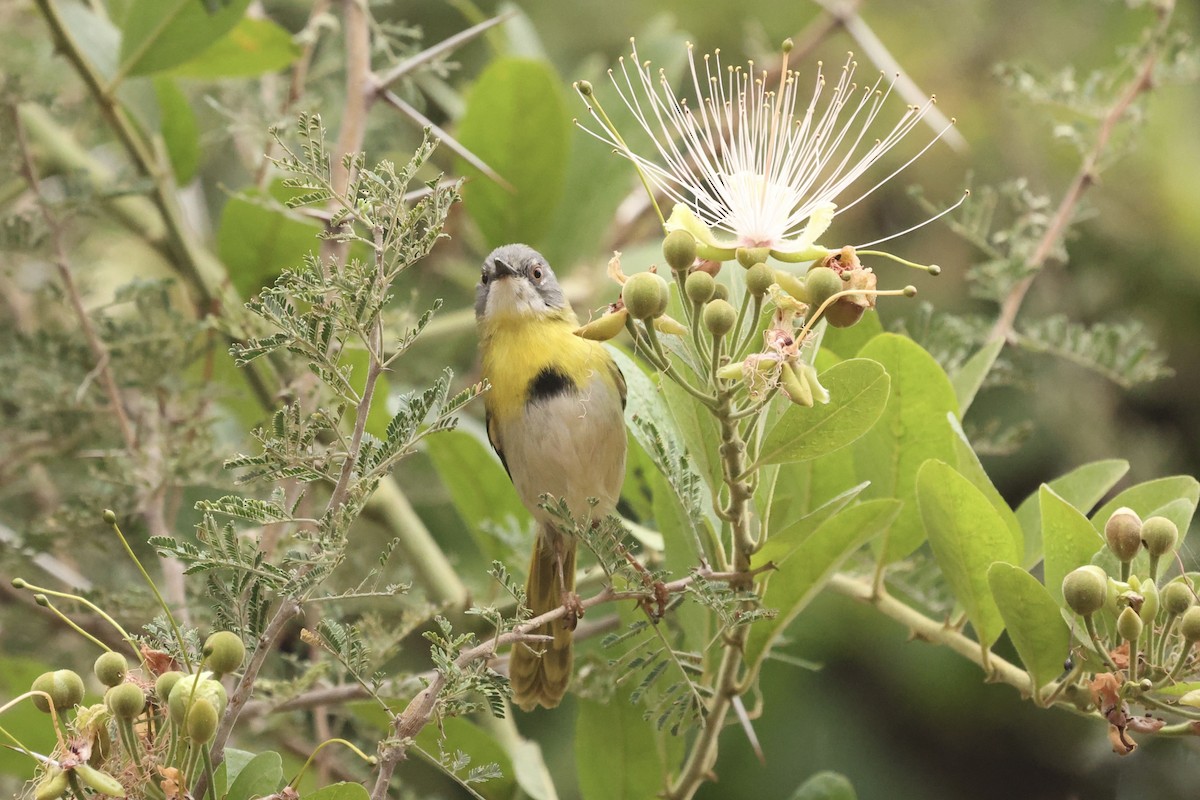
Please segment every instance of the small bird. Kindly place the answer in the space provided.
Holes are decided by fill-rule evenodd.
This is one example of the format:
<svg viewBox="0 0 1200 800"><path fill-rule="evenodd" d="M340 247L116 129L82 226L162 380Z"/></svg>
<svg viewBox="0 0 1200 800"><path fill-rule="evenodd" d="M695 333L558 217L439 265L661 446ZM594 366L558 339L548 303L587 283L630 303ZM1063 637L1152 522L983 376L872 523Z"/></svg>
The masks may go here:
<svg viewBox="0 0 1200 800"><path fill-rule="evenodd" d="M573 335L579 323L545 257L524 244L509 244L496 249L484 260L475 305L483 373L491 387L484 397L489 439L505 467L522 502L536 518L538 529L526 587L528 608L535 617L566 604L569 614L533 632L554 638L539 646L516 645L510 659L510 677L515 703L526 711L557 706L564 695L572 674L572 632L582 609L574 592L576 540L571 533L558 530L555 519L538 505L544 493L563 500L577 521L599 521L616 508L624 476L626 437L623 415L627 387L620 370L601 344Z"/></svg>

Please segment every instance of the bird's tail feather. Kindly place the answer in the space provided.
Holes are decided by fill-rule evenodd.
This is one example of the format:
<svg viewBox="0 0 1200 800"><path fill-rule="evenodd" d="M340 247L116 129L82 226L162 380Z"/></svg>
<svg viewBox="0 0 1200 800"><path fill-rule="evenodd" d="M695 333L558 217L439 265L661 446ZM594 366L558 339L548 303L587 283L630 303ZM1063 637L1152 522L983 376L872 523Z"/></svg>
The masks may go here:
<svg viewBox="0 0 1200 800"><path fill-rule="evenodd" d="M571 678L573 662L572 631L565 619L561 618L530 632L553 637L552 641L516 645L511 654L509 670L514 701L522 710L530 711L539 705L548 708L556 707L564 696ZM527 604L534 618L563 605L563 589L573 593L575 578L575 543L547 525L539 529L526 587ZM558 560L561 551L563 580L560 584Z"/></svg>

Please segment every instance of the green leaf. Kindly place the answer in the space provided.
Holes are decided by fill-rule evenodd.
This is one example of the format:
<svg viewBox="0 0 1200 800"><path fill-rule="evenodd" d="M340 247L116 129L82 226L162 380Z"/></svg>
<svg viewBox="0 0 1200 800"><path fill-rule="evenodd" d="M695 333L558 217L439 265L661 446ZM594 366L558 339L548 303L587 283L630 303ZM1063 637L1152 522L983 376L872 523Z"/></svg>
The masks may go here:
<svg viewBox="0 0 1200 800"><path fill-rule="evenodd" d="M1063 660L1068 656L1071 642L1071 631L1062 616L1059 606L1042 584L1022 568L998 561L987 570L988 582L1010 638L1032 680L1036 691L1052 681L1061 673Z"/></svg>
<svg viewBox="0 0 1200 800"><path fill-rule="evenodd" d="M792 796L790 800L857 800L857 795L850 781L842 774L830 771L822 771L813 775L804 782Z"/></svg>
<svg viewBox="0 0 1200 800"><path fill-rule="evenodd" d="M884 332L877 313L871 312L865 314L857 324L847 328L838 328L831 326L826 326L820 343L821 351L833 354L844 360L860 355L862 348L875 338Z"/></svg>
<svg viewBox="0 0 1200 800"><path fill-rule="evenodd" d="M926 460L935 459L951 462L954 458L953 435L946 421L959 408L949 380L935 359L919 345L907 337L886 333L872 338L857 356L881 363L891 380L886 405L877 423L853 445L856 479L870 481L871 485L864 493L864 498L892 497L904 501L904 507L889 532L884 560L891 562L907 556L924 541L924 530L915 500L917 470Z"/></svg>
<svg viewBox="0 0 1200 800"><path fill-rule="evenodd" d="M965 362L951 378L958 404L958 415L960 419L965 416L1004 345L1003 339L996 339L985 344Z"/></svg>
<svg viewBox="0 0 1200 800"><path fill-rule="evenodd" d="M458 134L459 142L489 166L511 186L501 186L464 161L460 165L462 174L469 179L462 190L464 206L480 228L489 248L517 240L538 247L562 198L570 129L559 77L547 62L504 57L489 64L471 91Z"/></svg>
<svg viewBox="0 0 1200 800"><path fill-rule="evenodd" d="M575 730L575 749L579 786L582 800L642 800L654 797L661 788L664 771L660 763L652 724L644 719L641 709L633 704L626 693L619 693L606 702L580 698Z"/></svg>
<svg viewBox="0 0 1200 800"><path fill-rule="evenodd" d="M932 460L921 466L917 480L917 496L922 518L936 561L959 602L963 606L983 648L988 649L1003 631L1003 622L988 584L987 571L993 562L1017 563L1019 556L1007 526L983 493L946 463Z"/></svg>
<svg viewBox="0 0 1200 800"><path fill-rule="evenodd" d="M35 752L48 753L54 748L56 740L50 717L36 708L31 700L25 700L5 712L0 722L5 728L17 734L24 744ZM11 656L0 657L0 697L6 702L12 698L29 690L33 681L42 673L59 667L30 659ZM16 776L24 780L32 774L33 764L25 754L3 747L0 751L0 775Z"/></svg>
<svg viewBox="0 0 1200 800"><path fill-rule="evenodd" d="M309 794L302 795L304 800L369 800L370 796L365 787L358 783L341 782L325 786Z"/></svg>
<svg viewBox="0 0 1200 800"><path fill-rule="evenodd" d="M279 753L268 751L256 756L242 768L230 786L226 800L248 800L272 794L280 787L283 781L282 760Z"/></svg>
<svg viewBox="0 0 1200 800"><path fill-rule="evenodd" d="M1139 484L1124 490L1098 510L1092 517L1093 526L1101 532L1113 511L1123 506L1133 509L1142 519L1156 515L1166 516L1176 524L1182 534L1188 530L1200 495L1200 482L1191 476L1181 475L1158 479Z"/></svg>
<svg viewBox="0 0 1200 800"><path fill-rule="evenodd" d="M298 266L306 255L318 246L317 236L321 229L320 223L303 219L281 208L275 207L268 198L234 197L227 201L222 212L217 237L218 255L228 268L230 279L242 297L249 297L268 284L285 268Z"/></svg>
<svg viewBox="0 0 1200 800"><path fill-rule="evenodd" d="M844 492L798 519L780 527L773 523L769 538L759 551L754 554L753 565L757 567L772 561L779 563L785 560L822 524L861 494L868 484L863 483Z"/></svg>
<svg viewBox="0 0 1200 800"><path fill-rule="evenodd" d="M160 109L161 131L177 185L188 184L195 175L200 157L199 134L195 116L186 96L170 78L158 76L153 81Z"/></svg>
<svg viewBox="0 0 1200 800"><path fill-rule="evenodd" d="M512 797L516 788L516 782L512 760L500 737L483 725L491 725L490 720L479 726L467 718L453 717L442 720L436 725L425 726L416 738L417 744L435 759L443 747L450 753L461 752L470 758L469 765L459 774L464 775L472 768L494 764L498 766L503 775L473 787L487 798L505 798Z"/></svg>
<svg viewBox="0 0 1200 800"><path fill-rule="evenodd" d="M704 478L711 490L716 491L721 487L721 464L717 448L721 440L718 423L706 407L668 378L659 375L658 379L663 398L696 471ZM704 385L683 362L677 362L676 367L680 374L694 385Z"/></svg>
<svg viewBox="0 0 1200 800"><path fill-rule="evenodd" d="M228 34L219 38L200 54L171 70L174 76L193 78L250 77L278 71L290 65L299 57L301 50L286 30L271 20L243 17Z"/></svg>
<svg viewBox="0 0 1200 800"><path fill-rule="evenodd" d="M234 748L227 748L221 765L216 768L215 783L217 789L216 796L226 798L230 779L235 780L244 768L255 757L254 753Z"/></svg>
<svg viewBox="0 0 1200 800"><path fill-rule="evenodd" d="M1043 569L1045 584L1050 594L1059 605L1063 606L1062 582L1067 574L1078 567L1092 563L1093 556L1105 545L1103 537L1098 533L1081 511L1060 496L1047 484L1043 484L1038 491L1038 505L1041 510L1040 529L1043 535L1045 556Z"/></svg>
<svg viewBox="0 0 1200 800"><path fill-rule="evenodd" d="M512 760L514 775L522 791L534 800L557 800L557 794L551 777L540 747L537 742L521 738L509 744L508 752Z"/></svg>
<svg viewBox="0 0 1200 800"><path fill-rule="evenodd" d="M251 0L233 0L214 14L208 14L200 0L135 0L124 19L124 27L119 56L122 72L129 75L142 75L167 69L183 63L200 53L236 25L243 15Z"/></svg>
<svg viewBox="0 0 1200 800"><path fill-rule="evenodd" d="M809 408L792 405L766 436L758 461L759 465L809 460L836 450L853 442L868 431L879 418L887 404L890 380L883 366L877 362L857 358L841 362L820 375L820 381L830 393L830 403Z"/></svg>
<svg viewBox="0 0 1200 800"><path fill-rule="evenodd" d="M745 649L747 663L756 671L775 641L824 586L830 576L861 546L886 530L900 510L899 500L880 499L849 506L827 520L786 555L776 562L778 570L769 575L763 602L766 607L777 609L778 616L756 623L751 629Z"/></svg>
<svg viewBox="0 0 1200 800"><path fill-rule="evenodd" d="M526 531L531 528L532 516L520 501L500 461L482 439L463 430L449 430L424 440L424 449L429 456L440 479L449 492L454 507L487 560L498 560L515 569L524 567L525 555L516 553L510 543L501 540L495 533L500 530Z"/></svg>
<svg viewBox="0 0 1200 800"><path fill-rule="evenodd" d="M1015 550L1018 554L1025 552L1024 535L1019 521L1007 502L995 487L966 436L958 420L952 415L948 415L949 426L953 434L956 470L981 491L1004 521L1012 537Z"/></svg>
<svg viewBox="0 0 1200 800"><path fill-rule="evenodd" d="M1084 514L1090 511L1124 475L1129 470L1129 462L1118 459L1112 459L1085 464L1046 484L1054 493ZM1024 533L1025 541L1025 566L1030 566L1037 561L1043 549L1042 514L1039 510L1040 490L1030 494L1016 510L1016 515Z"/></svg>

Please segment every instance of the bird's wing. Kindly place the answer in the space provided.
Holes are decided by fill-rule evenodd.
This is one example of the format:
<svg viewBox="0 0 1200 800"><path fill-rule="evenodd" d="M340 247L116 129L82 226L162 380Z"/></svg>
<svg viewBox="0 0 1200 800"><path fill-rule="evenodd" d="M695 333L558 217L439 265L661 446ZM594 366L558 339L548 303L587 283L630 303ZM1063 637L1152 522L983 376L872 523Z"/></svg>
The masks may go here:
<svg viewBox="0 0 1200 800"><path fill-rule="evenodd" d="M622 409L626 408L627 392L627 385L622 372L616 362L610 357L608 360L608 366L611 372L611 375L619 394Z"/></svg>
<svg viewBox="0 0 1200 800"><path fill-rule="evenodd" d="M487 435L490 443L500 459L511 480L512 476L501 445L497 424L494 417L489 410L485 413Z"/></svg>

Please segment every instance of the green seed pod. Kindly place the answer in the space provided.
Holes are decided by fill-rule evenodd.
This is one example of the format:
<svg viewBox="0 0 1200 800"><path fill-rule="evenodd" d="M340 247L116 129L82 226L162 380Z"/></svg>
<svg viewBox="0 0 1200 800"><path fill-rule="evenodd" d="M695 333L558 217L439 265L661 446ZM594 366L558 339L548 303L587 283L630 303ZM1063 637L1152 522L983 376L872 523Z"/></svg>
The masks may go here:
<svg viewBox="0 0 1200 800"><path fill-rule="evenodd" d="M1105 603L1107 591L1107 576L1099 566L1087 565L1076 569L1064 577L1062 587L1063 595L1067 604L1075 613L1086 617L1098 611Z"/></svg>
<svg viewBox="0 0 1200 800"><path fill-rule="evenodd" d="M687 276L684 286L686 295L693 303L700 304L706 303L712 298L716 288L716 283L713 277L706 272L696 271Z"/></svg>
<svg viewBox="0 0 1200 800"><path fill-rule="evenodd" d="M218 631L209 636L204 645L203 652L206 666L218 674L225 674L233 672L240 667L244 659L246 650L241 638L236 634L230 631Z"/></svg>
<svg viewBox="0 0 1200 800"><path fill-rule="evenodd" d="M217 709L219 713L223 713L226 705L227 697L224 687L218 681L202 677L199 682L195 682L195 676L186 675L175 684L170 694L168 703L170 718L175 725L182 725L189 705L196 699L202 698L207 700Z"/></svg>
<svg viewBox="0 0 1200 800"><path fill-rule="evenodd" d="M124 681L128 670L128 665L126 659L121 653L114 651L107 651L99 656L94 663L94 673L103 685L110 687L116 686Z"/></svg>
<svg viewBox="0 0 1200 800"><path fill-rule="evenodd" d="M769 248L761 247L756 247L750 248L744 247L740 247L735 250L735 255L740 265L745 269L749 269L758 263L765 262L769 256L770 252Z"/></svg>
<svg viewBox="0 0 1200 800"><path fill-rule="evenodd" d="M1154 516L1146 519L1142 524L1141 533L1141 539L1147 550L1152 557L1160 557L1169 554L1174 551L1179 538L1179 531L1177 525L1168 518L1160 516Z"/></svg>
<svg viewBox="0 0 1200 800"><path fill-rule="evenodd" d="M64 795L69 785L68 774L58 766L51 766L37 785L34 794L34 800L56 800Z"/></svg>
<svg viewBox="0 0 1200 800"><path fill-rule="evenodd" d="M1154 582L1148 579L1142 582L1140 590L1143 600L1141 607L1138 611L1139 616L1145 624L1153 624L1160 607L1160 594Z"/></svg>
<svg viewBox="0 0 1200 800"><path fill-rule="evenodd" d="M681 271L689 269L695 261L697 254L696 242L692 234L686 231L677 229L668 233L663 242L663 255L668 265L675 271Z"/></svg>
<svg viewBox="0 0 1200 800"><path fill-rule="evenodd" d="M187 736L195 743L203 744L208 742L215 732L218 722L218 714L212 703L203 698L198 698L193 705L187 719Z"/></svg>
<svg viewBox="0 0 1200 800"><path fill-rule="evenodd" d="M854 302L848 297L837 301L827 308L823 315L830 326L837 328L848 328L858 323L863 318L867 306Z"/></svg>
<svg viewBox="0 0 1200 800"><path fill-rule="evenodd" d="M818 267L809 271L806 277L806 286L811 305L818 308L833 295L845 288L844 284L837 272L827 267Z"/></svg>
<svg viewBox="0 0 1200 800"><path fill-rule="evenodd" d="M155 694L160 704L167 704L172 690L177 682L184 677L184 673L177 671L169 671L161 675L156 679L155 686Z"/></svg>
<svg viewBox="0 0 1200 800"><path fill-rule="evenodd" d="M756 298L760 298L764 296L775 281L775 272L764 263L760 262L749 268L745 278L747 290Z"/></svg>
<svg viewBox="0 0 1200 800"><path fill-rule="evenodd" d="M1117 630L1121 637L1127 641L1136 641L1140 636L1144 626L1142 620L1132 608L1127 607L1120 614L1117 621Z"/></svg>
<svg viewBox="0 0 1200 800"><path fill-rule="evenodd" d="M655 273L643 272L629 276L622 289L622 299L631 316L639 320L647 320L659 315L665 310L669 301L669 289L666 281Z"/></svg>
<svg viewBox="0 0 1200 800"><path fill-rule="evenodd" d="M1200 606L1191 605L1184 613L1181 619L1179 629L1181 633L1187 641L1192 642L1200 640Z"/></svg>
<svg viewBox="0 0 1200 800"><path fill-rule="evenodd" d="M774 270L774 282L780 286L790 296L806 304L810 303L809 293L804 280L784 270Z"/></svg>
<svg viewBox="0 0 1200 800"><path fill-rule="evenodd" d="M624 329L626 320L630 317L627 308L620 308L617 312L607 313L575 330L574 334L582 338L597 341L607 341L615 337Z"/></svg>
<svg viewBox="0 0 1200 800"><path fill-rule="evenodd" d="M1123 507L1114 511L1105 525L1105 538L1110 551L1123 563L1130 563L1136 555L1141 545L1141 535L1142 523L1137 514L1130 509Z"/></svg>
<svg viewBox="0 0 1200 800"><path fill-rule="evenodd" d="M714 288L713 299L729 301L729 289L723 284L717 283Z"/></svg>
<svg viewBox="0 0 1200 800"><path fill-rule="evenodd" d="M795 404L805 407L811 407L815 404L812 389L803 370L797 370L791 362L783 362L780 374L780 387L788 398Z"/></svg>
<svg viewBox="0 0 1200 800"><path fill-rule="evenodd" d="M146 698L141 687L133 683L123 683L109 689L105 695L105 704L114 715L121 719L132 719L136 717L144 710Z"/></svg>
<svg viewBox="0 0 1200 800"><path fill-rule="evenodd" d="M80 764L73 768L76 776L87 786L102 794L113 797L124 798L126 794L123 786L117 779L105 772L96 769L86 764Z"/></svg>
<svg viewBox="0 0 1200 800"><path fill-rule="evenodd" d="M667 335L680 336L684 336L688 334L688 329L681 323L668 315L664 314L654 319L653 324L656 330Z"/></svg>
<svg viewBox="0 0 1200 800"><path fill-rule="evenodd" d="M702 318L705 328L716 338L722 337L730 331L736 323L737 313L733 307L726 300L720 299L714 299L705 305Z"/></svg>
<svg viewBox="0 0 1200 800"><path fill-rule="evenodd" d="M72 670L63 669L44 673L34 680L30 690L45 692L51 696L56 711L63 711L74 707L82 701L84 693L84 685L80 676ZM46 698L40 695L34 695L32 699L36 707L48 714L50 709Z"/></svg>
<svg viewBox="0 0 1200 800"><path fill-rule="evenodd" d="M1195 598L1192 591L1183 581L1174 581L1167 584L1162 593L1162 604L1169 615L1177 615L1185 613L1192 605Z"/></svg>

